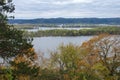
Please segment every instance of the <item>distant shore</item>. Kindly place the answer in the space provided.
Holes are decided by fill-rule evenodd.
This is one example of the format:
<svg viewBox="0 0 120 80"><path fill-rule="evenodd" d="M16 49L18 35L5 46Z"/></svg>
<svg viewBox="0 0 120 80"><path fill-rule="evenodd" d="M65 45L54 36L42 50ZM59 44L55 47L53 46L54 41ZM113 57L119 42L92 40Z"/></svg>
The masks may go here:
<svg viewBox="0 0 120 80"><path fill-rule="evenodd" d="M62 29L46 30L41 30L34 32L30 32L26 30L24 32L24 36L36 37L51 36L82 36L97 35L102 33L106 33L114 35L120 35L120 27L98 27L94 28L88 29L72 30Z"/></svg>

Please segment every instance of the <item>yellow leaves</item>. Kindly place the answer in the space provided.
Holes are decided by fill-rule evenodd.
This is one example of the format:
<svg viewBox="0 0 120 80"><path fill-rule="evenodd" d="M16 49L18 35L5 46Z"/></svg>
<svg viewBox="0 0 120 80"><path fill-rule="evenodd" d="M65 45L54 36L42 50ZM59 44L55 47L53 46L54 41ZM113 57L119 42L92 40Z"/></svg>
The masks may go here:
<svg viewBox="0 0 120 80"><path fill-rule="evenodd" d="M34 59L38 59L38 55L35 53L33 56Z"/></svg>
<svg viewBox="0 0 120 80"><path fill-rule="evenodd" d="M28 52L24 55L25 58L25 56L29 59L30 57L33 61L34 60L38 59L38 57L34 50L34 48L30 48L26 51Z"/></svg>
<svg viewBox="0 0 120 80"><path fill-rule="evenodd" d="M92 54L96 54L97 57L98 52L101 51L100 48L97 47L99 42L99 46L104 46L103 42L104 44L103 40L104 42L107 37L109 40L110 35L108 34L102 34L97 36L96 36L89 40L90 41L85 42L80 46L81 52L82 53L86 55L88 54L88 55ZM108 40L106 44L110 43ZM105 39L104 40L104 38L105 38Z"/></svg>
<svg viewBox="0 0 120 80"><path fill-rule="evenodd" d="M103 80L119 80L119 76L109 76L105 77L105 79Z"/></svg>
<svg viewBox="0 0 120 80"><path fill-rule="evenodd" d="M30 53L31 52L34 52L34 48L29 48Z"/></svg>
<svg viewBox="0 0 120 80"><path fill-rule="evenodd" d="M3 70L7 68L4 66L0 66L0 70Z"/></svg>
<svg viewBox="0 0 120 80"><path fill-rule="evenodd" d="M22 56L17 56L14 60L15 63L17 64L23 62L27 61L25 60L27 59Z"/></svg>
<svg viewBox="0 0 120 80"><path fill-rule="evenodd" d="M30 76L24 75L19 75L18 78L18 80L30 80Z"/></svg>
<svg viewBox="0 0 120 80"><path fill-rule="evenodd" d="M64 80L70 80L70 79L68 74L64 74L63 77L64 75Z"/></svg>
<svg viewBox="0 0 120 80"><path fill-rule="evenodd" d="M100 71L103 71L107 68L100 63L96 63L92 68L93 70L97 70L96 69Z"/></svg>
<svg viewBox="0 0 120 80"><path fill-rule="evenodd" d="M98 73L98 76L102 76L102 77L104 76L105 78L105 75L110 76L109 74L113 74L111 75L115 74L115 76L117 72L116 71L116 67L114 66L118 66L119 59L118 59L120 56L119 57L120 43L120 38L117 37L112 35L106 34L103 34L99 35L95 37L94 37L90 40L86 42L84 42L80 48L81 48L81 52L86 55L83 56L86 57L82 60L85 60L88 64L85 65L87 68L89 65L94 72L95 70L97 75ZM116 79L108 78L110 79L104 79L107 80L118 80Z"/></svg>
<svg viewBox="0 0 120 80"><path fill-rule="evenodd" d="M103 34L98 35L99 40L100 39L104 39L103 38L111 36L110 34L105 33Z"/></svg>

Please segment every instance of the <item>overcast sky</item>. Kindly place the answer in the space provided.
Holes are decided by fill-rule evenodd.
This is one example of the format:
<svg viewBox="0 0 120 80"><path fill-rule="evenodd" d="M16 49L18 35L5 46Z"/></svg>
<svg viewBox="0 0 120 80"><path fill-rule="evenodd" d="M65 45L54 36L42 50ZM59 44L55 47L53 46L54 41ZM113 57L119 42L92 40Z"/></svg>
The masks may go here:
<svg viewBox="0 0 120 80"><path fill-rule="evenodd" d="M88 17L86 18L91 17L120 17L120 0L13 0L16 9L14 14L15 18L24 19L42 18L55 18L59 17L72 18L81 18Z"/></svg>

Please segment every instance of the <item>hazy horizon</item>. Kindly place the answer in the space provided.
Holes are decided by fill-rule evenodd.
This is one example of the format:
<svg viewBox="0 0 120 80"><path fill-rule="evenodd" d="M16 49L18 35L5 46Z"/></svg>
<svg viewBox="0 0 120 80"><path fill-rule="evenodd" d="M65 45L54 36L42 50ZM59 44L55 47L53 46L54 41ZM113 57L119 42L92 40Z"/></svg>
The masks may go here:
<svg viewBox="0 0 120 80"><path fill-rule="evenodd" d="M104 19L115 18L120 18L120 17L106 17L108 18L103 17L99 18L101 17L85 17L81 18L83 17L79 18L80 17L76 18L72 17L74 18L67 17L69 18L62 17L58 17L52 18L53 17L49 18L14 18L17 19L29 20L32 19L55 19L59 18L68 19L89 19L89 18L93 19L94 18L98 19L102 19L106 18Z"/></svg>

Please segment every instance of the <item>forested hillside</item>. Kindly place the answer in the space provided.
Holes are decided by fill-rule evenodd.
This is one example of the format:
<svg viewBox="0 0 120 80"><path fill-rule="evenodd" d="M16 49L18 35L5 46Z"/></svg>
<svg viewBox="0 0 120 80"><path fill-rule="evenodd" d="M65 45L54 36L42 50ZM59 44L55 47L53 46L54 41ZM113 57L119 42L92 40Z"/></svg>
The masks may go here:
<svg viewBox="0 0 120 80"><path fill-rule="evenodd" d="M86 24L107 24L116 25L120 25L120 18L47 18L49 19L44 18L41 18L37 19L17 19L11 20L10 18L9 23L14 24L79 24L77 23Z"/></svg>

